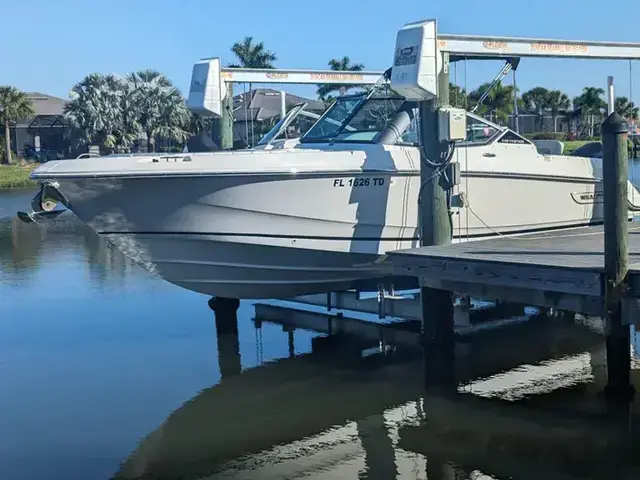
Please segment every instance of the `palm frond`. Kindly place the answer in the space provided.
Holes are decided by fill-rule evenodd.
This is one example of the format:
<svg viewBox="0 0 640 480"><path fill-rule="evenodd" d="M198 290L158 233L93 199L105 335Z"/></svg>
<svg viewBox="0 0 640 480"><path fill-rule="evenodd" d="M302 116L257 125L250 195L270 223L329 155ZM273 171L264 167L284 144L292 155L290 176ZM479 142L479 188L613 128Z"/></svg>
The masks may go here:
<svg viewBox="0 0 640 480"><path fill-rule="evenodd" d="M234 43L231 48L232 53L236 56L239 62L238 66L234 63L233 68L241 67L246 68L274 68L273 63L277 60L277 56L272 52L266 49L263 42L255 43L254 44L253 37L248 36L243 39L243 41Z"/></svg>
<svg viewBox="0 0 640 480"><path fill-rule="evenodd" d="M329 60L328 64L331 70L349 72L347 71L355 72L364 70L364 65L360 63L351 63L351 60L348 56L344 56L338 59L334 58ZM355 88L363 88L363 85L345 84L319 84L317 90L318 96L321 100L329 96L330 93L336 92L345 93L347 90Z"/></svg>

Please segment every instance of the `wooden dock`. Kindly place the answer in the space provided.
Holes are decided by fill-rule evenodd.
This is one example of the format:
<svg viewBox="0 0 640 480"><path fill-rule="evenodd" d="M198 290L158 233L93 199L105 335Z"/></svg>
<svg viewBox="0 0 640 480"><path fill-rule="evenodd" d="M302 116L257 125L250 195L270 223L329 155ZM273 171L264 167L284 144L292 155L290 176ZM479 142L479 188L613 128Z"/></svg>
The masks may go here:
<svg viewBox="0 0 640 480"><path fill-rule="evenodd" d="M640 299L640 228L636 223L629 224L628 175L628 123L617 113L612 111L601 125L603 150L602 162L603 226L558 230L554 232L507 237L500 235L495 239L449 244L452 237L451 206L446 198L451 184L433 164L421 149L421 194L419 198L419 215L421 226L421 248L388 252L395 274L419 277L421 285L422 332L425 349L425 375L428 385L444 385L448 380L454 359L452 291L483 299L492 299L571 311L605 318L605 336L608 378L605 395L608 399L628 402L633 398L634 390L630 380L630 324L638 322ZM424 125L420 144L439 148L433 140L436 128ZM437 102L424 102L420 107L428 114ZM447 100L446 92L442 92L445 105ZM465 202L457 202L458 208Z"/></svg>
<svg viewBox="0 0 640 480"><path fill-rule="evenodd" d="M506 237L437 246L429 246L389 252L395 273L419 277L423 287L446 290L485 299L496 299L535 306L573 311L593 316L604 317L604 231L602 226L594 226L543 233ZM640 312L640 224L631 221L629 225L629 256L628 291L623 301L623 316L627 324L640 316L634 313Z"/></svg>

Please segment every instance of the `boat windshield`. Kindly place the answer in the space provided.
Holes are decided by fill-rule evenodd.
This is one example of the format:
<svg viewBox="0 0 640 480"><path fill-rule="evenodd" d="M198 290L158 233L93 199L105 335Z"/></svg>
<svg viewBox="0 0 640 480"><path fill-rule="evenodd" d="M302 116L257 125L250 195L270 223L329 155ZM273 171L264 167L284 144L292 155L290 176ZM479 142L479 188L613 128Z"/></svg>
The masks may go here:
<svg viewBox="0 0 640 480"><path fill-rule="evenodd" d="M301 143L310 142L374 142L376 138L389 122L406 100L401 97L384 96L380 97L372 96L368 99L363 95L339 97L330 108L301 138Z"/></svg>
<svg viewBox="0 0 640 480"><path fill-rule="evenodd" d="M273 140L280 136L299 114L307 105L307 103L303 103L295 106L270 129L260 140L256 145L264 145L269 144Z"/></svg>

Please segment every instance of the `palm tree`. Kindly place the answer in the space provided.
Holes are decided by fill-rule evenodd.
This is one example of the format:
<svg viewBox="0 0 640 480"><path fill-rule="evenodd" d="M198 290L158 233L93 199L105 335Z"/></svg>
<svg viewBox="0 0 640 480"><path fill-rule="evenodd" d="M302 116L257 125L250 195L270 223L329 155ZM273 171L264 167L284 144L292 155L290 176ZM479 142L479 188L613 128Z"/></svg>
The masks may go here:
<svg viewBox="0 0 640 480"><path fill-rule="evenodd" d="M547 105L551 112L552 117L553 121L553 129L555 133L557 130L556 119L560 111L567 111L570 107L570 100L568 96L564 93L559 90L552 90L548 92Z"/></svg>
<svg viewBox="0 0 640 480"><path fill-rule="evenodd" d="M499 123L506 123L508 119L508 115L512 112L514 99L514 87L510 85L504 87L501 82L497 82L490 92L488 96L478 108L477 110L480 115L489 115L491 120L495 120ZM469 94L470 103L476 104L489 87L491 83L485 83Z"/></svg>
<svg viewBox="0 0 640 480"><path fill-rule="evenodd" d="M539 125L539 130L542 131L544 127L544 111L550 108L550 91L543 87L536 87L522 94L522 99L526 109L535 113L538 119Z"/></svg>
<svg viewBox="0 0 640 480"><path fill-rule="evenodd" d="M189 126L188 124L187 130L192 134L197 135L203 132L210 134L212 127L213 117L203 115L195 112L191 112L190 115Z"/></svg>
<svg viewBox="0 0 640 480"><path fill-rule="evenodd" d="M573 101L574 108L579 109L583 120L588 120L586 123L589 130L589 137L593 137L594 133L594 117L601 114L602 109L606 108L606 103L603 98L605 92L602 88L592 87L584 87L582 94L575 98Z"/></svg>
<svg viewBox="0 0 640 480"><path fill-rule="evenodd" d="M623 97L616 97L614 105L614 110L623 117L629 120L637 120L639 115L639 108L635 106L634 102L630 101L627 97L621 96Z"/></svg>
<svg viewBox="0 0 640 480"><path fill-rule="evenodd" d="M141 129L147 136L147 152L154 152L157 138L161 137L181 142L185 141L189 137L188 128L191 116L181 93L166 76L155 70L142 70L128 75L127 80L130 86L130 99L135 118Z"/></svg>
<svg viewBox="0 0 640 480"><path fill-rule="evenodd" d="M5 154L0 163L9 164L11 161L11 147L10 124L24 118L27 118L35 115L33 104L26 94L14 87L8 86L0 86L0 121L4 125L5 148Z"/></svg>
<svg viewBox="0 0 640 480"><path fill-rule="evenodd" d="M253 37L247 35L243 41L234 43L231 49L240 63L227 65L232 68L274 68L273 62L277 61L277 57L273 52L266 50L263 42L253 44Z"/></svg>
<svg viewBox="0 0 640 480"><path fill-rule="evenodd" d="M65 113L70 123L72 139L77 147L96 144L107 153L114 151L126 151L131 148L143 131L147 136L148 151L154 151L157 137L161 137L182 142L189 136L186 130L190 119L190 113L180 92L164 75L152 70L144 70L128 75L125 79L112 75L91 74L73 87L71 94L72 99L65 107Z"/></svg>
<svg viewBox="0 0 640 480"><path fill-rule="evenodd" d="M232 68L274 68L273 62L277 60L276 54L271 51L266 49L263 42L254 43L252 36L246 36L242 42L237 42L233 44L231 50L237 58L240 63L227 65ZM243 96L245 113L252 100L252 83L249 83L249 96ZM245 120L245 138L249 138L248 126ZM251 137L252 141L254 137L253 126L253 120L251 126L252 133ZM230 89L228 95L232 96L232 92Z"/></svg>
<svg viewBox="0 0 640 480"><path fill-rule="evenodd" d="M74 85L71 91L71 101L65 105L64 111L69 123L72 142L76 148L88 145L95 144L107 153L130 146L136 138L139 128L134 117L125 117L125 113L130 116L131 108L127 83L122 79L112 74L104 75L95 73L87 76L81 81Z"/></svg>
<svg viewBox="0 0 640 480"><path fill-rule="evenodd" d="M355 72L364 70L364 65L360 63L352 64L350 58L345 56L340 59L332 59L327 63L332 71L348 71ZM358 85L334 84L324 84L322 85L318 85L317 93L320 99L326 103L328 99L329 94L338 90L340 95L344 95L347 91L349 89L362 86Z"/></svg>
<svg viewBox="0 0 640 480"><path fill-rule="evenodd" d="M467 95L465 89L461 87L450 82L449 85L449 104L456 107L467 107L468 103Z"/></svg>

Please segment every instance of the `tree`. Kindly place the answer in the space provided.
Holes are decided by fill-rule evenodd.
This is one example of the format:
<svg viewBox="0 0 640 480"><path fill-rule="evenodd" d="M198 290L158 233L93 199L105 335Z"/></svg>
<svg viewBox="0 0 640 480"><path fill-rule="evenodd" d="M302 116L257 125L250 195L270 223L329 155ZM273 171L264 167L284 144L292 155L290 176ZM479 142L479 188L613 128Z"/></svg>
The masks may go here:
<svg viewBox="0 0 640 480"><path fill-rule="evenodd" d="M559 90L552 90L548 92L547 106L550 110L553 121L553 129L555 133L557 130L556 119L560 111L565 111L569 109L571 103L569 97L565 94Z"/></svg>
<svg viewBox="0 0 640 480"><path fill-rule="evenodd" d="M595 116L601 115L603 109L606 108L606 103L603 98L604 94L604 90L602 88L592 87L584 87L582 93L572 101L575 108L579 109L583 122L587 127L589 131L588 133L589 137L593 137L594 131Z"/></svg>
<svg viewBox="0 0 640 480"><path fill-rule="evenodd" d="M469 102L467 96L465 89L461 87L450 82L449 85L449 103L453 106L461 108L467 107Z"/></svg>
<svg viewBox="0 0 640 480"><path fill-rule="evenodd" d="M360 85L340 84L323 84L318 86L317 94L322 101L326 103L329 99L330 95L329 94L338 90L340 95L344 95L348 89L360 87ZM364 65L360 63L352 64L350 58L345 56L340 59L332 59L327 63L332 71L343 71L356 72L364 70Z"/></svg>
<svg viewBox="0 0 640 480"><path fill-rule="evenodd" d="M131 87L129 98L134 117L141 130L147 135L147 152L154 152L157 138L161 137L181 142L185 141L189 135L187 129L191 120L190 113L180 92L167 77L154 70L142 70L128 75L127 80Z"/></svg>
<svg viewBox="0 0 640 480"><path fill-rule="evenodd" d="M635 106L634 102L630 101L627 97L621 96L623 97L616 97L614 105L614 110L623 117L629 120L637 120L639 115L639 108Z"/></svg>
<svg viewBox="0 0 640 480"><path fill-rule="evenodd" d="M274 68L273 62L277 61L277 57L273 52L266 50L263 42L253 44L253 37L247 35L243 41L234 43L231 49L239 61L239 64L230 64L229 67L234 68Z"/></svg>
<svg viewBox="0 0 640 480"><path fill-rule="evenodd" d="M87 76L81 81L74 85L71 91L71 101L65 105L64 112L69 121L72 144L77 148L89 145L97 145L106 153L130 147L136 139L139 128L130 104L130 93L127 82L113 74L104 75L95 73Z"/></svg>
<svg viewBox="0 0 640 480"><path fill-rule="evenodd" d="M32 102L26 94L14 87L8 86L0 86L0 122L4 125L5 148L5 154L0 163L7 164L11 162L11 142L10 127L11 123L15 122L21 119L30 117L35 115L35 113Z"/></svg>
<svg viewBox="0 0 640 480"><path fill-rule="evenodd" d="M541 132L543 130L544 116L544 111L550 108L550 91L543 87L536 87L522 94L522 99L526 109L535 113L538 119L539 124L538 128Z"/></svg>
<svg viewBox="0 0 640 480"><path fill-rule="evenodd" d="M199 113L191 112L190 115L189 124L187 130L192 134L198 135L203 132L210 134L212 129L213 117L200 114Z"/></svg>
<svg viewBox="0 0 640 480"><path fill-rule="evenodd" d="M65 107L65 114L69 120L72 140L76 148L96 143L104 153L128 151L140 137L142 133L146 134L148 152L154 152L156 140L161 137L182 142L190 135L187 131L191 117L180 91L163 75L153 70L145 70L129 74L125 79L112 75L90 74L72 88L71 100Z"/></svg>
<svg viewBox="0 0 640 480"><path fill-rule="evenodd" d="M501 82L497 82L487 97L476 111L481 115L489 115L491 119L499 122L506 123L508 119L508 115L513 111L514 95L514 86L503 86ZM491 83L485 83L469 94L470 103L476 104L489 87Z"/></svg>
<svg viewBox="0 0 640 480"><path fill-rule="evenodd" d="M237 64L229 64L228 66L234 68L274 68L273 62L277 60L276 54L271 51L266 49L263 42L254 43L252 36L246 36L242 42L237 42L233 44L231 50L239 61ZM245 113L249 107L252 100L252 83L249 83L249 95L243 96ZM246 121L245 124L245 138L249 139L249 133ZM253 140L254 136L253 125L253 121L251 121L251 139ZM227 94L232 96L232 92Z"/></svg>

